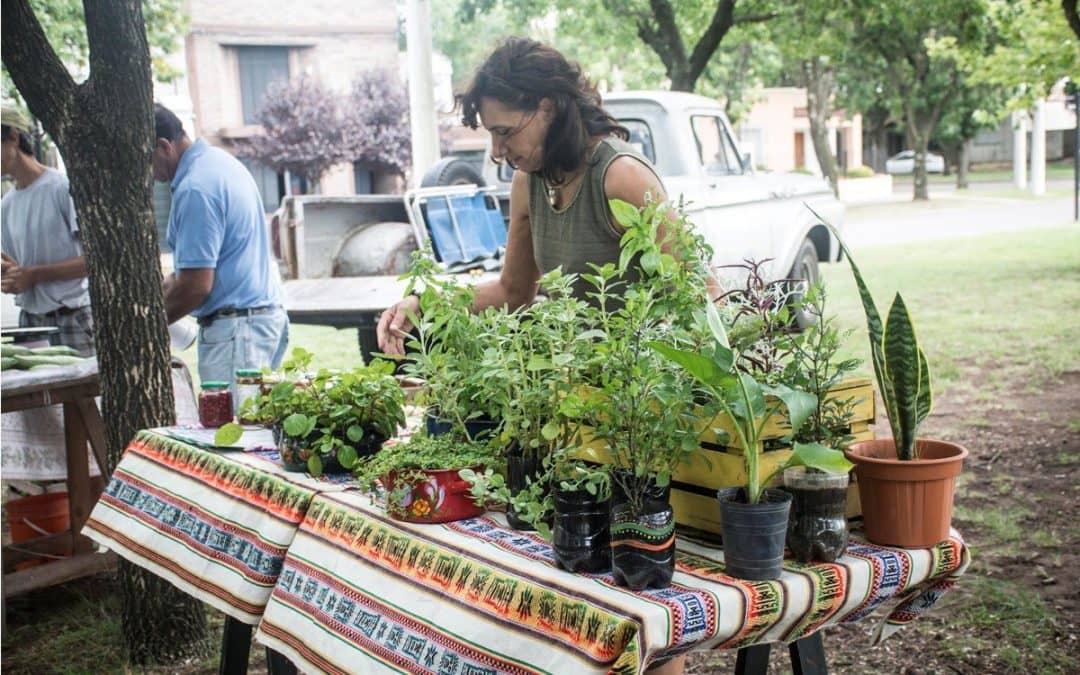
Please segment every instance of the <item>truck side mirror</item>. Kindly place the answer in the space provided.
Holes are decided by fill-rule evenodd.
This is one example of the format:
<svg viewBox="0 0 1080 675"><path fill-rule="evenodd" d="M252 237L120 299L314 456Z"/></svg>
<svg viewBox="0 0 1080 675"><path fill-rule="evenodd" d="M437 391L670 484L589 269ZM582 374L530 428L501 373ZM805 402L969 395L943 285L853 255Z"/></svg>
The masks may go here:
<svg viewBox="0 0 1080 675"><path fill-rule="evenodd" d="M740 153L740 161L742 168L744 172L751 172L753 167L751 161L751 152L745 151Z"/></svg>

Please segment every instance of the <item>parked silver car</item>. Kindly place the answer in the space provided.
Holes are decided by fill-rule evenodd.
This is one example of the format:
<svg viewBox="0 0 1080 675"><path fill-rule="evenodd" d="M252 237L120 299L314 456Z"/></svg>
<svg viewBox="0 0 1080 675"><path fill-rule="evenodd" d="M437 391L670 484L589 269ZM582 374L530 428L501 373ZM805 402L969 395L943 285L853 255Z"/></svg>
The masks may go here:
<svg viewBox="0 0 1080 675"><path fill-rule="evenodd" d="M907 150L899 153L890 158L886 162L886 172L890 174L909 174L914 172L915 162L915 151L911 150ZM928 173L944 173L944 169L945 165L943 156L929 151L926 156L926 168Z"/></svg>

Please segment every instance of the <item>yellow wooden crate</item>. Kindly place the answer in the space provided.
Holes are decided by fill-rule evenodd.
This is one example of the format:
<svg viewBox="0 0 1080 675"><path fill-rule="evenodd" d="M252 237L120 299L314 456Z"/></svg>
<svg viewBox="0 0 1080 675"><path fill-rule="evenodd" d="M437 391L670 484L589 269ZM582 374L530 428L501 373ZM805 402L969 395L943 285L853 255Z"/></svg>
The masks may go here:
<svg viewBox="0 0 1080 675"><path fill-rule="evenodd" d="M713 429L725 429L733 441L736 437L730 419L722 416L715 419L703 421L701 427L702 448L676 469L672 476L671 502L677 524L720 534L720 515L716 495L718 488L745 486L747 476L741 448L722 446L715 443L717 436ZM857 441L874 439L874 432L870 426L874 421L875 405L871 380L864 378L843 381L830 392L830 396L840 398L858 398L850 431ZM602 442L594 439L587 428L582 430L582 444L577 454L583 460L599 463L609 463L611 458ZM764 452L758 449L762 456L759 465L759 476L767 476L790 457L791 448L780 448ZM777 414L762 435L762 440L775 440L788 434L790 429ZM852 482L848 491L848 517L861 515L856 486ZM771 485L781 484L779 475Z"/></svg>

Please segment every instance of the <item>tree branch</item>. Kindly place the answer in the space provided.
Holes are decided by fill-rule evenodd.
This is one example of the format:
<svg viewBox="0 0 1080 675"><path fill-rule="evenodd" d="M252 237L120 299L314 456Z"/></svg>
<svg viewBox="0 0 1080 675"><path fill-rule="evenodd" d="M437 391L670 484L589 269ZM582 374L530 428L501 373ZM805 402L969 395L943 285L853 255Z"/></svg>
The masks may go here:
<svg viewBox="0 0 1080 675"><path fill-rule="evenodd" d="M733 25L733 17L736 0L721 0L718 4L708 27L693 49L688 66L689 74L692 81L696 80L704 70L723 38Z"/></svg>
<svg viewBox="0 0 1080 675"><path fill-rule="evenodd" d="M27 0L5 0L0 7L0 34L2 59L15 85L26 102L30 110L56 142L62 146L66 140L71 108L76 89L75 82L49 43L42 27Z"/></svg>
<svg viewBox="0 0 1080 675"><path fill-rule="evenodd" d="M734 18L733 23L736 24L759 23L769 21L780 16L781 12L771 12L769 13L744 15Z"/></svg>
<svg viewBox="0 0 1080 675"><path fill-rule="evenodd" d="M1062 7L1068 23L1075 35L1080 39L1080 13L1078 13L1078 0L1062 0Z"/></svg>

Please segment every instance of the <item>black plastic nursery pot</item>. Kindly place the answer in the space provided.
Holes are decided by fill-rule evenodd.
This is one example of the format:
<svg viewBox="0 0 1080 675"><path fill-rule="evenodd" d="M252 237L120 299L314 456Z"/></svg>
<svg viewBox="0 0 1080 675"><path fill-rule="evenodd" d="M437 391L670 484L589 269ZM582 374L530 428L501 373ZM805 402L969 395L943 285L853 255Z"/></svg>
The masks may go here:
<svg viewBox="0 0 1080 675"><path fill-rule="evenodd" d="M490 438L498 431L499 421L484 417L470 419L465 424L466 433L473 441L482 441ZM440 417L433 413L428 413L425 417L425 430L429 436L438 436L450 433L452 426L452 422Z"/></svg>
<svg viewBox="0 0 1080 675"><path fill-rule="evenodd" d="M557 565L561 568L574 573L605 573L611 571L610 518L610 499L598 500L597 496L583 490L563 490L556 488L553 493L554 515L552 530L552 544Z"/></svg>
<svg viewBox="0 0 1080 675"><path fill-rule="evenodd" d="M283 467L286 471L297 472L307 472L307 461L310 454L310 444L316 439L314 434L304 438L288 436L281 431L279 426L275 426L275 436L278 440L278 449Z"/></svg>
<svg viewBox="0 0 1080 675"><path fill-rule="evenodd" d="M529 482L536 482L543 473L543 460L537 453L525 453L516 442L507 449L507 486L512 497L528 487ZM536 528L528 522L520 518L511 504L507 509L507 521L511 528L522 531L532 531Z"/></svg>
<svg viewBox="0 0 1080 675"><path fill-rule="evenodd" d="M726 573L732 577L748 580L775 580L782 575L785 539L792 495L779 489L767 489L762 491L759 504L747 504L743 488L725 488L718 491Z"/></svg>
<svg viewBox="0 0 1080 675"><path fill-rule="evenodd" d="M656 487L654 478L649 477L646 484L640 510L636 512L618 479L612 479L611 524L612 573L617 583L636 591L648 588L664 588L670 585L675 565L675 525L673 512L670 503L670 486Z"/></svg>
<svg viewBox="0 0 1080 675"><path fill-rule="evenodd" d="M804 563L813 561L832 562L845 553L849 538L846 515L848 476L812 472L803 467L792 467L784 472L784 490L792 495L791 509L787 527L786 544L795 559Z"/></svg>

